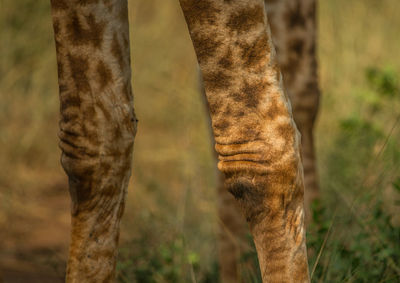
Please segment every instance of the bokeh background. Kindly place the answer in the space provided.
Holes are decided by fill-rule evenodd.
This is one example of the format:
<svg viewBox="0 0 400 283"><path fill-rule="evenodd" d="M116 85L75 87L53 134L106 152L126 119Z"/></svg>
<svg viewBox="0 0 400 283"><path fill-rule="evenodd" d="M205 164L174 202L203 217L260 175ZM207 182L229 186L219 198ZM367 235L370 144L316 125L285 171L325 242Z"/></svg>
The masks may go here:
<svg viewBox="0 0 400 283"><path fill-rule="evenodd" d="M400 83L400 0L320 0L318 18L318 53L320 80L323 95L315 133L322 199L313 206L314 222L309 229L310 265L314 282L400 282ZM218 223L216 193L216 173L208 122L198 84L196 60L178 0L129 0L135 107L140 122L134 150L134 166L122 228L118 278L119 282L218 282L217 243ZM57 134L59 109L55 53L49 1L25 0L0 0L0 273L5 282L62 282L69 238L69 214L70 208L66 177L60 166ZM254 250L249 239L249 252L243 256L243 282L260 282Z"/></svg>

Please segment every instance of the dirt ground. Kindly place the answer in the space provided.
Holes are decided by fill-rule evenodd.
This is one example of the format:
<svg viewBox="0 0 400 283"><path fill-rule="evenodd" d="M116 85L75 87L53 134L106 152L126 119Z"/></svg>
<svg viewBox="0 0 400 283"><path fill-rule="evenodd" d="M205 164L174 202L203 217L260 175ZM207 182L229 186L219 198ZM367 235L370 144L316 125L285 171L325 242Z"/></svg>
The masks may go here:
<svg viewBox="0 0 400 283"><path fill-rule="evenodd" d="M37 282L63 282L65 271L65 260L67 255L70 230L69 226L70 222L70 206L67 186L66 182L61 181L41 191L36 197L27 199L20 197L15 202L14 206L24 206L25 210L14 210L17 212L9 212L6 218L5 230L0 231L0 283Z"/></svg>

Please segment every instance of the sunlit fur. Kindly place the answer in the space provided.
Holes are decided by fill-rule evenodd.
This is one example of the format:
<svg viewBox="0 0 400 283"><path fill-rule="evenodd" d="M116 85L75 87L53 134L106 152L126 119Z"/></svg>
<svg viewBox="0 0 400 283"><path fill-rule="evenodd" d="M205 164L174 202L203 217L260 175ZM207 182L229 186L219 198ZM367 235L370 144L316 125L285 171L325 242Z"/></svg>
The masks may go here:
<svg viewBox="0 0 400 283"><path fill-rule="evenodd" d="M289 100L285 93L262 0L180 0L202 72L219 160L218 168L225 174L225 187L236 198L249 225L255 241L264 282L305 282L309 281L305 243L303 201L303 172L300 154L300 136L295 125ZM69 178L73 206L72 215L72 232L67 274L67 282L108 282L114 280L119 224L123 211L126 188L130 175L132 150L136 127L136 119L133 111L131 90L127 7L125 0L96 0L76 1L52 0L52 9L58 60L61 109L60 134L60 146L62 150L62 164Z"/></svg>
<svg viewBox="0 0 400 283"><path fill-rule="evenodd" d="M277 60L282 72L285 89L289 96L293 110L293 117L301 134L302 162L304 170L305 200L305 219L306 223L311 221L311 214L310 210L312 202L319 196L319 190L314 147L313 128L318 109L320 92L318 82L316 51L316 0L264 0L269 23L271 28L272 39L276 52ZM246 250L246 235L247 231L243 219L236 208L234 201L223 185L223 176L221 176L218 193L219 203L218 212L220 221L219 238L219 257L220 275L222 282L238 282L240 278L240 258ZM227 60L223 59L226 65Z"/></svg>

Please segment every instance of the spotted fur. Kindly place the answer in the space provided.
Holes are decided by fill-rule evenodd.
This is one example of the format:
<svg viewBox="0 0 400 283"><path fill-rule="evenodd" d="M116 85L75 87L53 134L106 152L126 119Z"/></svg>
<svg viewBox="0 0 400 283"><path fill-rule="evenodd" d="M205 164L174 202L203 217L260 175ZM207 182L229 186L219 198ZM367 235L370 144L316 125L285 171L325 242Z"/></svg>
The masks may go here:
<svg viewBox="0 0 400 283"><path fill-rule="evenodd" d="M119 222L123 212L126 190L131 171L131 162L133 142L136 131L136 120L133 109L130 81L130 72L129 49L125 48L124 39L129 38L127 15L120 17L121 11L127 11L126 1L113 0L107 1L73 1L51 0L57 55L61 107L60 132L60 147L62 151L61 162L69 178L70 193L72 201L72 228L66 282L110 282L114 280L119 226Z"/></svg>
<svg viewBox="0 0 400 283"><path fill-rule="evenodd" d="M180 0L204 79L204 84L208 101L219 160L218 168L225 174L225 188L232 193L240 205L255 240L264 282L308 282L307 260L305 248L303 201L303 175L300 154L300 137L294 123L288 98L284 92L265 12L263 1L254 0L242 1L213 1L203 6L197 15L197 1ZM213 55L204 60L204 52L208 47L207 36L217 30L212 39L220 44L213 47ZM207 14L207 20L198 20L202 14ZM210 9L209 13L203 9Z"/></svg>
<svg viewBox="0 0 400 283"><path fill-rule="evenodd" d="M225 187L235 197L249 225L255 241L264 282L308 282L308 272L305 242L303 203L303 172L300 156L300 137L293 119L289 99L285 93L262 0L180 0L203 76L219 160L218 169L224 173ZM119 221L123 213L125 194L130 175L132 151L137 122L132 105L133 99L130 84L130 68L127 8L126 0L51 0L59 71L61 111L60 134L61 162L68 176L72 201L72 231L67 273L67 282L109 282L114 280ZM304 50L304 46L298 44L291 48L296 52Z"/></svg>
<svg viewBox="0 0 400 283"><path fill-rule="evenodd" d="M311 204L319 195L319 190L314 148L313 128L318 109L320 92L318 82L316 54L316 0L266 0L266 8L272 32L272 38L277 51L277 59L282 69L284 83L293 107L293 115L296 123L302 136L302 153L304 170L305 192L305 204L307 221L310 221L311 214L310 211Z"/></svg>

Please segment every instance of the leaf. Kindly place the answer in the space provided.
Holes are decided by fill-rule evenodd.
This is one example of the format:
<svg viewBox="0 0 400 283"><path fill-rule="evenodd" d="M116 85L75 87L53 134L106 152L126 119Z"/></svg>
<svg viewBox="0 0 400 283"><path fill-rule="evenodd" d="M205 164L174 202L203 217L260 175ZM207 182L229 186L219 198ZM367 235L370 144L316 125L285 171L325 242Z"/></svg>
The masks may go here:
<svg viewBox="0 0 400 283"><path fill-rule="evenodd" d="M199 264L199 255L197 253L193 252L189 252L187 258L189 263L193 265L197 264L198 262Z"/></svg>

